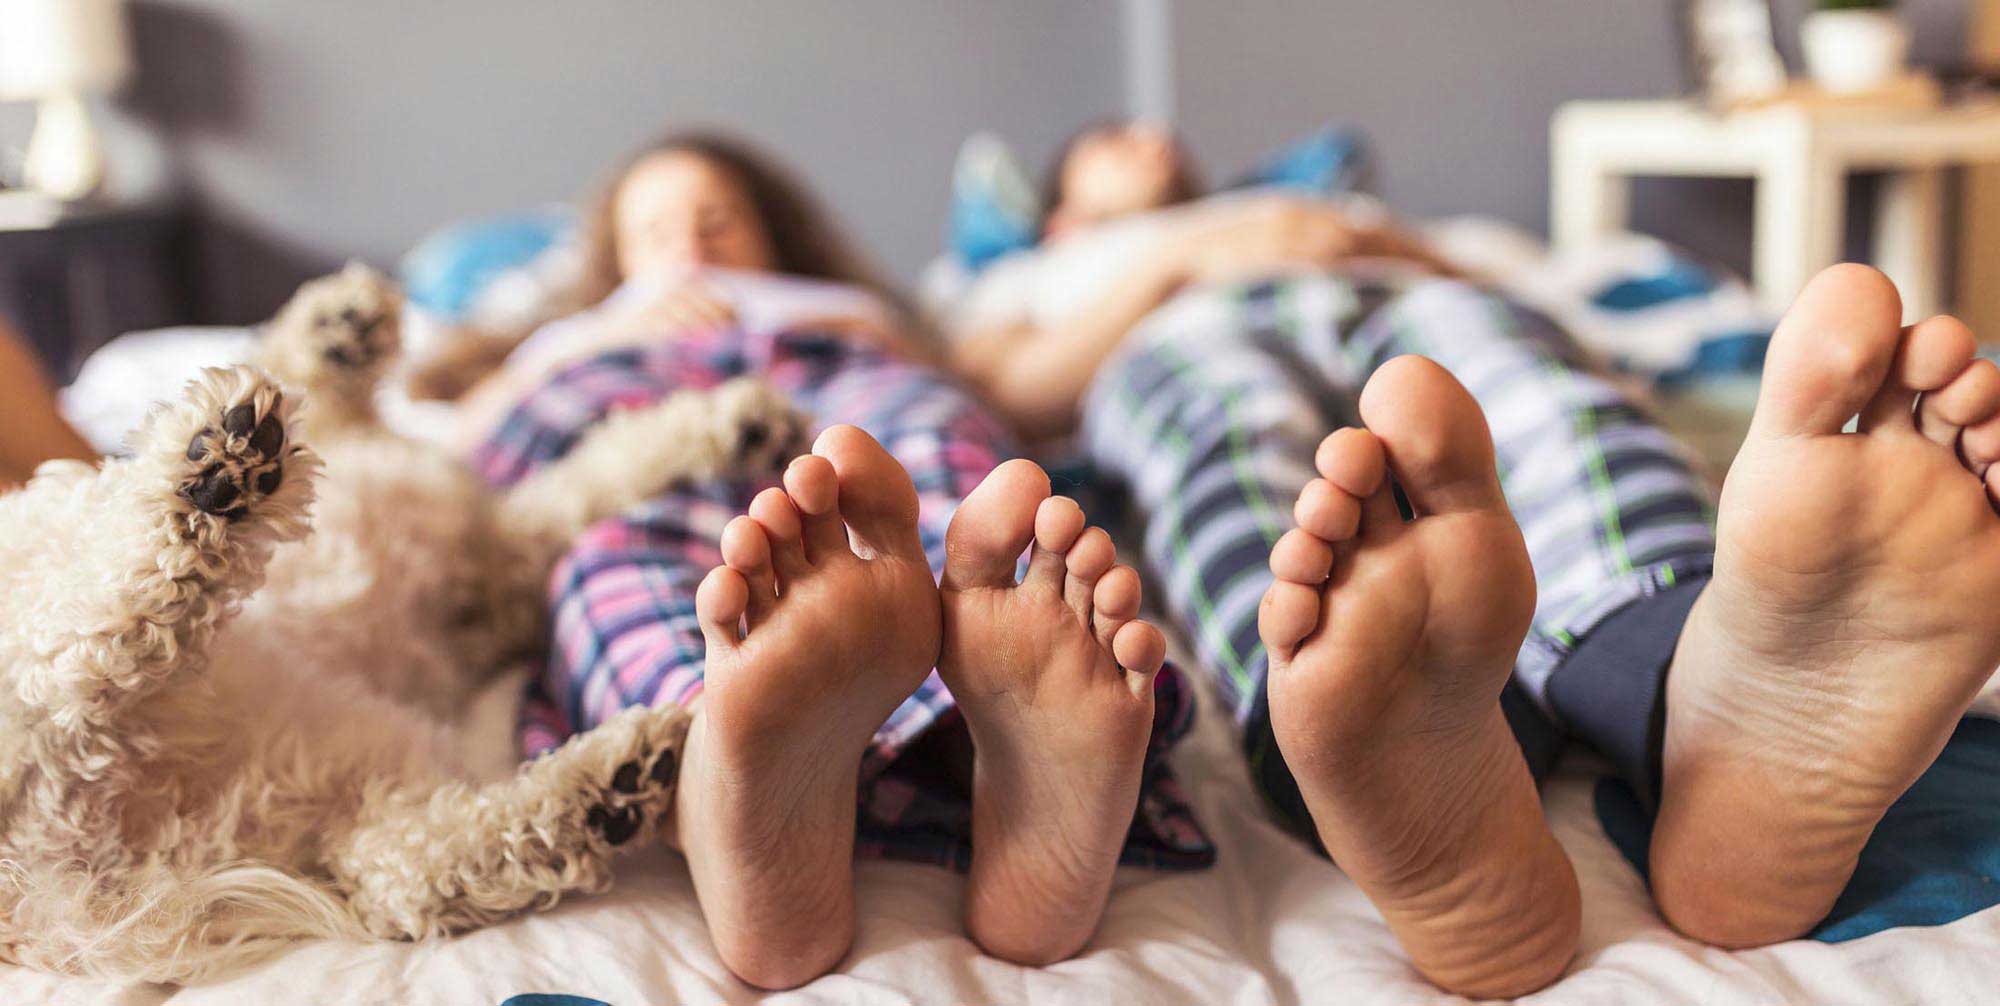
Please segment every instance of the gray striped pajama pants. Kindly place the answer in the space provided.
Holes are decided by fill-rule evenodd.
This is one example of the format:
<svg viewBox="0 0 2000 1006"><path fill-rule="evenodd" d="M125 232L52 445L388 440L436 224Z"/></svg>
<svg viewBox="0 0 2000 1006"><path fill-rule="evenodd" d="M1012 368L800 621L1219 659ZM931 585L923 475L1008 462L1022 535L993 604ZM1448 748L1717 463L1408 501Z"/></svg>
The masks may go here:
<svg viewBox="0 0 2000 1006"><path fill-rule="evenodd" d="M1252 770L1272 801L1302 826L1310 822L1269 730L1265 693L1266 657L1256 627L1259 600L1273 579L1266 564L1271 547L1291 525L1291 506L1314 472L1318 441L1340 425L1357 425L1359 391L1376 368L1399 354L1422 354L1447 368L1482 405L1495 441L1501 484L1528 545L1536 573L1539 604L1503 703L1533 769L1545 772L1567 733L1599 746L1648 795L1663 659L1658 638L1637 654L1589 644L1609 624L1643 607L1645 631L1664 637L1665 654L1713 561L1712 502L1685 448L1655 424L1550 321L1475 285L1438 279L1368 281L1315 277L1185 294L1148 318L1095 379L1084 406L1082 448L1097 472L1122 485L1144 526L1142 563L1164 605L1240 724Z"/></svg>

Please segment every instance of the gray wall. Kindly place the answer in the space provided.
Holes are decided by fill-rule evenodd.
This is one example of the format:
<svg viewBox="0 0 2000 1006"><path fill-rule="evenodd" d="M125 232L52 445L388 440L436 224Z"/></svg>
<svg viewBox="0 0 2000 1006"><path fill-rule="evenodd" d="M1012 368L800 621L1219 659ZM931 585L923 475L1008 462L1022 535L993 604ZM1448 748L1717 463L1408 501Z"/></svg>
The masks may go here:
<svg viewBox="0 0 2000 1006"><path fill-rule="evenodd" d="M1053 146L1075 120L1123 107L1120 8L1116 1L757 0L753 2L403 0L151 0L137 14L146 77L127 90L131 114L170 139L165 159L200 204L205 314L218 320L243 321L267 314L300 275L355 254L386 264L439 221L571 198L611 159L666 123L717 123L739 128L800 167L892 271L909 276L939 247L951 160L961 139L974 128L995 128L1037 153Z"/></svg>
<svg viewBox="0 0 2000 1006"><path fill-rule="evenodd" d="M1112 111L1172 109L1216 177L1225 177L1277 142L1332 120L1356 124L1371 136L1377 188L1407 213L1488 212L1539 230L1546 225L1548 115L1568 97L1663 96L1680 87L1669 0L497 0L133 0L142 74L121 99L112 125L151 159L126 155L120 167L185 190L197 210L197 301L205 320L242 321L266 316L301 277L356 255L387 264L432 226L455 218L572 198L611 157L665 123L729 123L764 141L802 168L892 271L908 279L938 249L951 155L971 130L997 129L1037 162L1076 124ZM1665 180L1640 186L1638 223L1740 267L1747 257L1748 184ZM1966 0L1905 0L1924 61L1952 62L1963 45ZM1796 21L1808 0L1779 0L1781 42L1795 61ZM0 142L18 142L26 121L19 107L0 113Z"/></svg>
<svg viewBox="0 0 2000 1006"><path fill-rule="evenodd" d="M1681 82L1672 4L1665 0L1257 0L1242 4L1180 0L1174 7L1178 119L1194 145L1225 175L1282 137L1331 121L1360 125L1369 137L1375 188L1399 209L1410 214L1490 213L1545 232L1548 202L1548 121L1560 101L1576 98L1660 97L1678 92ZM1747 182L1661 179L1640 183L1635 196L1635 225L1746 270L1751 188ZM1936 64L1957 62L1964 48L1967 0L1903 0L1902 9L1916 28L1918 61ZM1808 0L1776 0L1778 40L1793 67L1798 69L1797 27Z"/></svg>

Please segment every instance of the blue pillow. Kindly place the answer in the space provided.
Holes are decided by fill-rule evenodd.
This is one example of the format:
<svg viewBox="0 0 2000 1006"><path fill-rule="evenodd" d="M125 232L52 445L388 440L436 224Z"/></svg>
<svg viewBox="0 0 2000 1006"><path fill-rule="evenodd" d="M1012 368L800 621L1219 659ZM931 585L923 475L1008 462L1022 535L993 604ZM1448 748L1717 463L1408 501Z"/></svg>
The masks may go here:
<svg viewBox="0 0 2000 1006"><path fill-rule="evenodd" d="M450 225L426 237L404 256L399 271L408 301L447 320L461 320L488 283L506 271L527 265L568 233L574 226L574 214L565 207L540 210L478 219Z"/></svg>
<svg viewBox="0 0 2000 1006"><path fill-rule="evenodd" d="M1024 168L1003 141L988 132L969 137L959 150L953 173L947 242L962 267L974 273L1006 254L1034 246L1039 239L1043 212L1039 198Z"/></svg>
<svg viewBox="0 0 2000 1006"><path fill-rule="evenodd" d="M1327 195L1349 191L1356 187L1360 177L1363 161L1363 145L1357 132L1346 128L1327 127L1277 152L1232 185L1232 189L1270 187Z"/></svg>
<svg viewBox="0 0 2000 1006"><path fill-rule="evenodd" d="M961 267L974 275L1004 255L1034 247L1039 241L1044 210L1040 196L1018 158L996 135L981 132L965 140L954 166L947 239L950 252ZM1361 175L1364 147L1357 131L1328 126L1278 151L1226 188L1272 187L1316 194L1333 194L1354 189Z"/></svg>

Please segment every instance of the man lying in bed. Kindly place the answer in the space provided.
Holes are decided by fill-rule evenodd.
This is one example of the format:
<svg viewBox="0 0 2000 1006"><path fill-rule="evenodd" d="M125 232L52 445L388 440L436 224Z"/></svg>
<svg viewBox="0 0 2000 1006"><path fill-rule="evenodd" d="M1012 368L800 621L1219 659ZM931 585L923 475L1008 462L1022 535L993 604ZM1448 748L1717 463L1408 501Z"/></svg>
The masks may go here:
<svg viewBox="0 0 2000 1006"><path fill-rule="evenodd" d="M1606 754L1656 810L1650 877L1661 913L1684 934L1725 947L1757 946L1805 934L1832 906L1882 813L1925 771L2000 658L2000 628L1988 611L2000 575L2000 369L1973 358L1974 335L1950 317L1902 328L1899 295L1881 274L1856 265L1832 268L1807 286L1774 337L1754 424L1714 513L1680 446L1653 425L1545 319L1452 277L1412 236L1327 201L1266 195L1195 201L1186 154L1160 130L1120 124L1085 131L1057 161L1043 248L996 267L974 290L953 350L956 364L1025 433L1072 433L1098 468L1123 478L1147 521L1144 560L1242 726L1254 771L1275 804L1311 832L1379 907L1418 968L1447 990L1478 996L1519 995L1554 980L1575 950L1580 912L1572 867L1545 824L1534 783L1560 743L1547 720Z"/></svg>

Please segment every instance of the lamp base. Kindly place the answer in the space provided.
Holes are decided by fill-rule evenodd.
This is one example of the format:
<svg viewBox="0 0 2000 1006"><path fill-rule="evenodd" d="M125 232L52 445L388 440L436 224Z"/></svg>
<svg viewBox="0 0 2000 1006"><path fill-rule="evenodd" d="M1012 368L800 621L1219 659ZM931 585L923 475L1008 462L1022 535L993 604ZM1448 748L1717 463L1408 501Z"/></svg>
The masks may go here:
<svg viewBox="0 0 2000 1006"><path fill-rule="evenodd" d="M28 187L65 201L79 200L93 194L103 182L105 170L102 147L84 97L75 91L46 97L39 104L35 126L23 161L23 178Z"/></svg>

